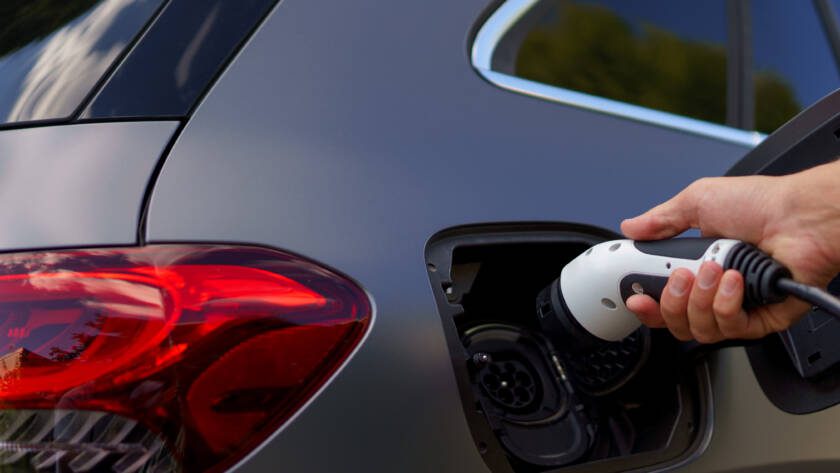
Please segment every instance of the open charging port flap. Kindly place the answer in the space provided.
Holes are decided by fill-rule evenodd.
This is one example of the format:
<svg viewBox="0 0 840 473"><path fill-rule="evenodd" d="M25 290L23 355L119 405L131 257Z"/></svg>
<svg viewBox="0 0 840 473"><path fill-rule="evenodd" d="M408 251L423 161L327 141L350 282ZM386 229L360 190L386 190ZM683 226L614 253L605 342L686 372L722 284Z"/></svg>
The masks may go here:
<svg viewBox="0 0 840 473"><path fill-rule="evenodd" d="M619 236L591 226L556 223L478 225L454 228L436 234L427 244L426 255L429 276L442 320L467 419L477 446L491 470L498 472L579 471L622 471L653 466L675 467L701 453L710 433L712 407L707 365L702 360L688 364L681 362L678 343L664 331L643 328L621 342L581 356L541 332L536 317L538 293L560 274L564 264L593 245Z"/></svg>

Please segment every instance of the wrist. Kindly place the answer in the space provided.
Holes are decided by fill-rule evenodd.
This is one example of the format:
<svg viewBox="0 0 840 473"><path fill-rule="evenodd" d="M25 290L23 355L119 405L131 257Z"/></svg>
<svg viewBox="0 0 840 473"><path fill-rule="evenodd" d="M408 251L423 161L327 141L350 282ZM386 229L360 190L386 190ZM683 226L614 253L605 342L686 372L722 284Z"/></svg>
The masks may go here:
<svg viewBox="0 0 840 473"><path fill-rule="evenodd" d="M785 189L783 193L791 205L788 210L797 214L807 216L818 214L827 218L836 218L840 217L840 170L840 160L818 166L780 178L784 181ZM840 221L834 220L832 226L840 226Z"/></svg>
<svg viewBox="0 0 840 473"><path fill-rule="evenodd" d="M799 229L795 233L816 246L825 262L825 266L833 278L840 270L840 184L840 161L835 161L781 178L785 181L786 189L783 193L788 199L785 212L791 220L794 228Z"/></svg>

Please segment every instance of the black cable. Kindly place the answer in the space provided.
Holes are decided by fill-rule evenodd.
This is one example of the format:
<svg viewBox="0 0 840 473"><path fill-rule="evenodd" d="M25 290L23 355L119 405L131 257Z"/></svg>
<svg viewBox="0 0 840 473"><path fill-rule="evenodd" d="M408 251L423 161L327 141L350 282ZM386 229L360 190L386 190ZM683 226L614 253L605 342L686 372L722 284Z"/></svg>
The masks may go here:
<svg viewBox="0 0 840 473"><path fill-rule="evenodd" d="M826 291L816 287L797 282L789 278L779 278L776 284L778 290L793 296L818 307L836 317L840 318L840 300Z"/></svg>

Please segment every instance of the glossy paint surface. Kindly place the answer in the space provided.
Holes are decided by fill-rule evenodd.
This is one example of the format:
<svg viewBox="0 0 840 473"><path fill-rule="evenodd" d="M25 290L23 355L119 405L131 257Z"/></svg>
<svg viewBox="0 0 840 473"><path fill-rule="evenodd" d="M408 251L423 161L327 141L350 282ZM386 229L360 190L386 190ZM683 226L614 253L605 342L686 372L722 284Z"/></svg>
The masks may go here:
<svg viewBox="0 0 840 473"><path fill-rule="evenodd" d="M487 471L466 425L425 266L424 249L428 237L447 227L478 222L551 220L580 222L615 229L621 220L661 201L697 177L721 174L747 151L745 147L522 96L486 83L469 64L470 31L486 6L484 1L405 3L284 0L276 9L205 99L176 142L153 192L146 236L150 242L175 240L253 242L297 252L340 270L360 282L376 303L377 321L359 352L317 398L261 449L241 464L241 471L353 471Z"/></svg>
<svg viewBox="0 0 840 473"><path fill-rule="evenodd" d="M9 130L0 133L0 247L4 250L124 244L133 244L137 241L136 232L143 195L152 170L176 127L178 122L153 122L90 123L86 124Z"/></svg>

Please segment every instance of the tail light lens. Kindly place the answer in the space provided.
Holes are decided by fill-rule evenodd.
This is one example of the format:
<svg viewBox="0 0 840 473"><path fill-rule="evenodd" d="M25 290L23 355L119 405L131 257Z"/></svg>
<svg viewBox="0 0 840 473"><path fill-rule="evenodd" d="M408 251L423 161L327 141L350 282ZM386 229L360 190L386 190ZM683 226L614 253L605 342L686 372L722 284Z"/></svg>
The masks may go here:
<svg viewBox="0 0 840 473"><path fill-rule="evenodd" d="M233 464L270 435L324 383L358 344L369 323L372 312L366 294L347 278L299 257L265 248L194 245L154 245L146 247L23 253L0 255L0 471L7 465L27 470L106 471L218 470Z"/></svg>

